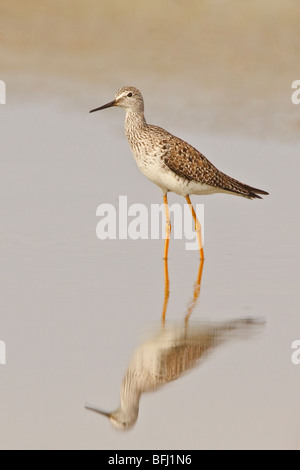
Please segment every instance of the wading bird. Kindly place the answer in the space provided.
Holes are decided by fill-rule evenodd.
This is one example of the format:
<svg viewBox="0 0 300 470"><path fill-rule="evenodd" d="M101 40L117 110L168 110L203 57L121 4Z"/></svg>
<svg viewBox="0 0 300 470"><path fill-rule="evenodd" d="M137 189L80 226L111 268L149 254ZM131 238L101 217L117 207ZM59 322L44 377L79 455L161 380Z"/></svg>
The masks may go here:
<svg viewBox="0 0 300 470"><path fill-rule="evenodd" d="M166 236L164 252L164 259L167 259L171 229L170 217L167 196L167 192L173 192L179 195L184 196L191 210L199 243L200 258L204 260L204 253L201 232L201 227L190 199L190 194L201 195L220 193L225 193L244 197L250 199L261 199L261 195L268 195L267 192L242 183L228 176L220 171L201 153L189 144L160 127L147 124L144 115L144 102L141 92L134 87L124 86L117 92L113 101L90 111L91 113L115 106L124 108L126 112L125 123L125 132L138 167L144 175L162 189L166 218Z"/></svg>

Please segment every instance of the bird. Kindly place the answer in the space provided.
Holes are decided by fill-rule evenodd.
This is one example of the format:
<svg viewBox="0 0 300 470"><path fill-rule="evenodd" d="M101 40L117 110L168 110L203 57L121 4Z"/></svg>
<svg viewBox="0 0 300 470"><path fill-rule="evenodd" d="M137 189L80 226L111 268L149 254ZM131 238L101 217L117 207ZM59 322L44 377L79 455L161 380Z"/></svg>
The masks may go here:
<svg viewBox="0 0 300 470"><path fill-rule="evenodd" d="M185 141L175 136L158 126L147 123L144 114L144 100L140 91L132 86L124 86L117 91L114 99L106 104L90 111L92 113L112 107L121 107L126 111L125 122L125 132L132 152L139 169L147 178L160 187L163 193L163 198L166 220L166 234L164 252L164 259L168 259L169 244L171 229L171 223L167 196L169 192L173 192L185 198L190 208L195 225L199 247L200 259L204 259L204 252L201 231L201 226L191 202L190 195L207 195L217 193L223 193L240 196L249 199L262 199L261 195L269 195L266 191L250 186L239 181L218 170L201 152Z"/></svg>
<svg viewBox="0 0 300 470"><path fill-rule="evenodd" d="M263 324L259 319L241 318L222 322L195 322L183 325L179 323L171 326L160 328L156 334L145 341L135 350L123 379L120 392L120 405L116 410L109 412L103 410L91 404L85 404L85 408L108 418L115 429L122 431L129 431L136 423L138 418L140 399L144 393L155 392L165 385L181 378L186 372L190 371L203 361L216 349L226 342L237 339L246 339L259 330Z"/></svg>

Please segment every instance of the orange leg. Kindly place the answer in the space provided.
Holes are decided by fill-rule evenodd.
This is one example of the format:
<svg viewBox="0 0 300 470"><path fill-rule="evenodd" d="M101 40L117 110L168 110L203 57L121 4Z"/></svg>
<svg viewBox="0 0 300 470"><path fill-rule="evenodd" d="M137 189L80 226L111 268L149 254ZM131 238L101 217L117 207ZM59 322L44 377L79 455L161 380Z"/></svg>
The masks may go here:
<svg viewBox="0 0 300 470"><path fill-rule="evenodd" d="M171 225L169 209L168 203L167 194L164 194L163 198L164 202L165 211L166 219L166 235L164 253L164 260L167 260L168 258L169 243L171 231Z"/></svg>
<svg viewBox="0 0 300 470"><path fill-rule="evenodd" d="M162 321L163 327L165 324L165 320L168 303L170 292L170 290L169 285L170 287L168 268L168 260L166 259L164 259L164 277L165 287L164 300L162 316Z"/></svg>
<svg viewBox="0 0 300 470"><path fill-rule="evenodd" d="M186 196L187 203L188 203L194 220L196 233L197 233L198 242L199 246L200 258L202 260L204 260L204 254L202 238L201 233L201 225L197 218L197 217L192 204L189 196Z"/></svg>

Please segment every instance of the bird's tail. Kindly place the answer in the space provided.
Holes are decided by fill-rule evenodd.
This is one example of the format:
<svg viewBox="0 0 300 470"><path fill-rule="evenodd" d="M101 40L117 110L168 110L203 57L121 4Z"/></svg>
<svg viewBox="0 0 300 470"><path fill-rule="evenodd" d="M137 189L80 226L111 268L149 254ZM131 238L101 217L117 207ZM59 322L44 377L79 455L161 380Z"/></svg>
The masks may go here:
<svg viewBox="0 0 300 470"><path fill-rule="evenodd" d="M246 198L251 199L262 199L261 195L268 195L269 193L265 191L245 184L239 181L224 174L222 174L222 178L221 185L223 190L234 193Z"/></svg>

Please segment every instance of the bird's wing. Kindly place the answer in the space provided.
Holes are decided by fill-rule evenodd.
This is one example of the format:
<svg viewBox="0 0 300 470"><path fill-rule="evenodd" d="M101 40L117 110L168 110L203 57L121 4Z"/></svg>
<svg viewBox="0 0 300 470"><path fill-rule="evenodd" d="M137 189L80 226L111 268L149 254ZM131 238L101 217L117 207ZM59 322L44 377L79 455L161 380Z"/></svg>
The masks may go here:
<svg viewBox="0 0 300 470"><path fill-rule="evenodd" d="M247 198L261 198L256 194L268 194L267 192L247 185L221 172L200 152L188 143L176 137L164 130L155 126L157 133L159 130L163 153L163 158L166 166L179 176L188 180L207 184L225 191L231 192Z"/></svg>
<svg viewBox="0 0 300 470"><path fill-rule="evenodd" d="M217 182L215 181L218 171L214 165L209 162L205 156L189 144L177 138L170 141L170 150L165 154L164 159L165 164L175 173L180 176L189 180L192 180L208 184L215 186Z"/></svg>

